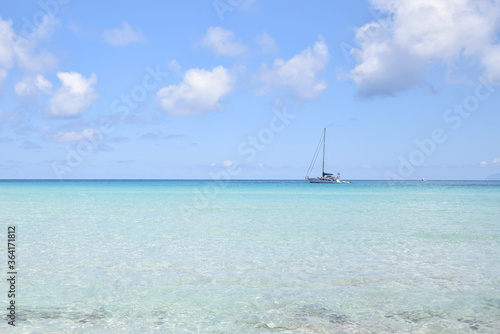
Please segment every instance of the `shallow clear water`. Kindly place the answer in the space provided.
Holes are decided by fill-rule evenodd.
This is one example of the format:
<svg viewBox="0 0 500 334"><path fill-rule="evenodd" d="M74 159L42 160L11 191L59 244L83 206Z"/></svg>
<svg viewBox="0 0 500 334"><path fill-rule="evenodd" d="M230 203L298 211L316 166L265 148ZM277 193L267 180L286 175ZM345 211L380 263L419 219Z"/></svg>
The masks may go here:
<svg viewBox="0 0 500 334"><path fill-rule="evenodd" d="M0 182L0 207L5 244L8 224L17 226L18 293L16 333L113 333L117 332L210 333L499 333L500 327L500 182L402 182L360 181L342 185L317 184L295 181L19 181ZM7 306L6 293L1 293L0 304Z"/></svg>

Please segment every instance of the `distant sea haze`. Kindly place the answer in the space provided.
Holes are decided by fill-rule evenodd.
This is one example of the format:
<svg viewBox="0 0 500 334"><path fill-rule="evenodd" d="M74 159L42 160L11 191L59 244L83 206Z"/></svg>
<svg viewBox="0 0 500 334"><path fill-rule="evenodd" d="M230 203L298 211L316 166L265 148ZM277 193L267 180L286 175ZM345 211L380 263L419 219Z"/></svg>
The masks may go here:
<svg viewBox="0 0 500 334"><path fill-rule="evenodd" d="M487 177L487 180L500 180L500 173L495 173L497 174L493 174Z"/></svg>

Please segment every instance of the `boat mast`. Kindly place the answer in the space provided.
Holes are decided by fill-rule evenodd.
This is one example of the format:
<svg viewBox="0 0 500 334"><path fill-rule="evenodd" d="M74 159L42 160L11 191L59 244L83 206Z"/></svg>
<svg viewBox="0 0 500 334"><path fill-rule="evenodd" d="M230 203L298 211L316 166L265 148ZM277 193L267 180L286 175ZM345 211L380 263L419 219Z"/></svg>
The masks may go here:
<svg viewBox="0 0 500 334"><path fill-rule="evenodd" d="M324 128L323 143L323 154L322 171L322 178L325 174L324 171L325 155L325 149L326 133L326 128Z"/></svg>

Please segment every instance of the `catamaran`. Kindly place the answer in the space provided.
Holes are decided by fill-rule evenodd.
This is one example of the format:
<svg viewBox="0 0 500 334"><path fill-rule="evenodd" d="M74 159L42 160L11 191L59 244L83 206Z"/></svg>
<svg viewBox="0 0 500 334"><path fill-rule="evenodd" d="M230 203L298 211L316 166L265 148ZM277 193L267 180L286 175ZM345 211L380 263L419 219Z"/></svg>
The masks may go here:
<svg viewBox="0 0 500 334"><path fill-rule="evenodd" d="M340 181L340 172L335 176L330 173L325 173L325 159L326 137L326 128L324 128L324 131L321 137L316 150L305 178L311 183L351 183L348 181ZM311 178L309 176L313 169L318 155L321 147L321 141L322 143L323 158L322 161L322 173L321 177L315 177Z"/></svg>

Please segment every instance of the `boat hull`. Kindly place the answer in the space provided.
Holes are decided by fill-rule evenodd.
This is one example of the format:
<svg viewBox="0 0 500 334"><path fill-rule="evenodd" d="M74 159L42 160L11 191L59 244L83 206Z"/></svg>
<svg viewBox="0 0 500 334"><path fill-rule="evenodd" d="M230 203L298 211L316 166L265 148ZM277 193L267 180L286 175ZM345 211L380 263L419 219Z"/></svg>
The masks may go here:
<svg viewBox="0 0 500 334"><path fill-rule="evenodd" d="M335 184L339 184L342 183L338 180L336 180L330 179L332 180L326 179L314 178L310 178L307 180L311 183L324 183Z"/></svg>

